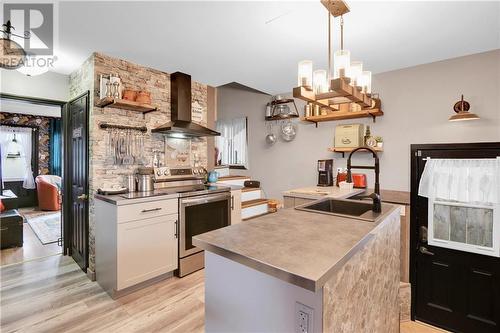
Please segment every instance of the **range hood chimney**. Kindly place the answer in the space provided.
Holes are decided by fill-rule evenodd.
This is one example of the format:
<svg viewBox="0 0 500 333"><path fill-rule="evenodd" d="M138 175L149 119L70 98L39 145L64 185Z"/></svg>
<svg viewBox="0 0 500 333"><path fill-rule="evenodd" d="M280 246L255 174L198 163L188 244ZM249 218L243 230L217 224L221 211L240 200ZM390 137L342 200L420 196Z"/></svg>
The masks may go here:
<svg viewBox="0 0 500 333"><path fill-rule="evenodd" d="M176 137L180 138L187 137L195 137L218 136L221 134L220 133L208 128L192 122L191 77L190 75L180 72L175 72L170 75L171 107L171 121L156 128L152 129L152 132L161 133L171 137Z"/></svg>

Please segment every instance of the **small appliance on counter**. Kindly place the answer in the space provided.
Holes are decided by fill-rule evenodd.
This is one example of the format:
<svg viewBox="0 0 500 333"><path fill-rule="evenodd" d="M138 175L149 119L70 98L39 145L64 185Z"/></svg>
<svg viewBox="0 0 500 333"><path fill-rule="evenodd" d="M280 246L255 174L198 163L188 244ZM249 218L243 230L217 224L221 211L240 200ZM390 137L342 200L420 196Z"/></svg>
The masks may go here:
<svg viewBox="0 0 500 333"><path fill-rule="evenodd" d="M367 186L367 179L366 174L357 173L353 173L352 175L353 187L356 188L366 188ZM336 186L339 186L340 183L347 180L347 172L340 172L337 174L336 181Z"/></svg>
<svg viewBox="0 0 500 333"><path fill-rule="evenodd" d="M364 146L364 124L347 124L345 125L340 125L336 126L335 130L334 145L337 148L354 148Z"/></svg>
<svg viewBox="0 0 500 333"><path fill-rule="evenodd" d="M219 173L216 171L210 171L208 174L208 180L207 178L208 183L216 183L218 181L219 177Z"/></svg>
<svg viewBox="0 0 500 333"><path fill-rule="evenodd" d="M325 160L318 160L318 168L317 166L318 174L318 186L333 186L333 159L329 159Z"/></svg>

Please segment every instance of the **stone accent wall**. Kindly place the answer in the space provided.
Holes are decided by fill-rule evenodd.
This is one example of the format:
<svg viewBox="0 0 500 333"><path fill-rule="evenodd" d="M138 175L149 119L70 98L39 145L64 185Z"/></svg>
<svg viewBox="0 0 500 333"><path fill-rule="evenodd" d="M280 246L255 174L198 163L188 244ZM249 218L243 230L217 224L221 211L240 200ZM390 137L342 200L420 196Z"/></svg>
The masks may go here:
<svg viewBox="0 0 500 333"><path fill-rule="evenodd" d="M50 118L46 117L29 115L12 113L2 112L0 115L0 123L3 125L16 125L37 126L39 130L39 143L38 166L38 171L32 170L39 174L44 175L49 174L50 170Z"/></svg>
<svg viewBox="0 0 500 333"><path fill-rule="evenodd" d="M342 267L325 285L323 289L323 332L341 332L345 333L374 332L395 333L399 332L399 299L398 295L400 280L399 248L400 219L399 210L395 210L372 232L373 238Z"/></svg>
<svg viewBox="0 0 500 333"><path fill-rule="evenodd" d="M93 195L98 188L116 184L124 185L128 175L133 174L139 165L114 165L111 157L106 155L107 131L99 128L99 124L103 122L114 124L133 126L146 126L148 130L145 141L145 160L151 163L154 151L165 152L165 138L162 134L151 133L151 129L170 121L170 85L169 74L164 72L98 53L94 53L82 66L82 67L70 76L70 96L74 98L86 90L91 90L91 106L89 135L90 139L90 167L89 184L90 188L89 243L89 269L94 273L95 261L95 241L94 200ZM110 108L102 108L94 106L100 95L100 74L107 75L112 74L120 77L124 89L143 90L151 93L152 104L158 106L159 110L154 112L144 114L132 111ZM196 82L192 82L192 120L203 125L207 125L207 86ZM192 155L197 154L202 166L207 166L207 139L192 140L191 147Z"/></svg>

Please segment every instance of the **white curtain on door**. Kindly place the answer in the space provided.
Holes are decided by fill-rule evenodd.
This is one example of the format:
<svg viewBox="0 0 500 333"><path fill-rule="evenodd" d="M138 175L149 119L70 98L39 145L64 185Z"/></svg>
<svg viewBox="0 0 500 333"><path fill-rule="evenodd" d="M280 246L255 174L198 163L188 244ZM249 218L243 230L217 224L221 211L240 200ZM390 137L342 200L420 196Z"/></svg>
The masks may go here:
<svg viewBox="0 0 500 333"><path fill-rule="evenodd" d="M496 204L500 203L500 156L495 159L428 159L425 166L420 182L418 195L429 198L469 203L477 203Z"/></svg>
<svg viewBox="0 0 500 333"><path fill-rule="evenodd" d="M18 143L22 148L21 152L21 156L24 160L25 169L24 174L23 187L26 189L32 189L36 188L32 170L31 166L32 152L32 128L20 127L1 126L2 150L2 165L4 165L7 153L7 149L9 144L13 139L15 134L16 139Z"/></svg>

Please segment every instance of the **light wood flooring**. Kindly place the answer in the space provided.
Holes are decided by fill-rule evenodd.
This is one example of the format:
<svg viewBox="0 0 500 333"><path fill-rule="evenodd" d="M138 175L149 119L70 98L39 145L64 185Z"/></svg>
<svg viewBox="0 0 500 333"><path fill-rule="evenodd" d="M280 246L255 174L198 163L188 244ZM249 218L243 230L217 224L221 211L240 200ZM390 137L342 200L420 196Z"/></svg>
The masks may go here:
<svg viewBox="0 0 500 333"><path fill-rule="evenodd" d="M57 245L57 242L49 244L43 245L31 228L28 223L23 223L23 246L0 250L0 266L23 262L35 259L49 256L62 253L62 247Z"/></svg>
<svg viewBox="0 0 500 333"><path fill-rule="evenodd" d="M181 279L171 278L116 300L111 299L96 283L89 280L71 258L58 255L24 263L0 268L1 287L0 292L0 329L1 333L14 332L152 332L176 332L183 333L204 331L204 274L202 270ZM437 333L442 332L414 322L408 322L401 325L401 333Z"/></svg>

